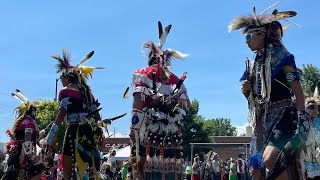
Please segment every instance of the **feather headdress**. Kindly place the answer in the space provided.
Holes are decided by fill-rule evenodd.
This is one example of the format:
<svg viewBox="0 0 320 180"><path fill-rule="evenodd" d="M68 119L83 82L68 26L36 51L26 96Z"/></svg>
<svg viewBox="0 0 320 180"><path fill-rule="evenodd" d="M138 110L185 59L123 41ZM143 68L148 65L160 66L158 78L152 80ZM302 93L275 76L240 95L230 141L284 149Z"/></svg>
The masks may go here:
<svg viewBox="0 0 320 180"><path fill-rule="evenodd" d="M307 104L311 102L313 102L319 105L320 105L320 97L318 93L318 87L316 87L315 90L316 91L312 94L313 93L309 94L305 94L305 104Z"/></svg>
<svg viewBox="0 0 320 180"><path fill-rule="evenodd" d="M11 93L12 96L22 104L14 110L17 110L19 115L20 116L21 116L25 115L27 111L31 109L31 107L37 107L41 106L41 102L40 100L32 101L34 102L29 102L29 101L26 95L23 94L25 93L23 93L18 89L16 89L16 93Z"/></svg>
<svg viewBox="0 0 320 180"><path fill-rule="evenodd" d="M57 60L58 62L57 66L56 64L57 72L58 73L68 74L71 73L75 74L80 78L84 78L89 79L87 78L92 77L92 74L95 69L104 69L101 67L97 67L83 66L92 56L94 53L94 51L92 51L88 54L82 59L80 61L78 65L74 66L73 66L70 64L71 60L71 56L69 52L68 51L63 49L62 52L62 57L61 57L58 55L52 55L51 57Z"/></svg>
<svg viewBox="0 0 320 180"><path fill-rule="evenodd" d="M275 22L282 20L287 20L287 18L293 17L297 15L298 14L294 11L286 11L280 12L276 9L270 14L268 15L264 15L264 13L280 2L277 2L272 5L266 9L259 15L256 14L256 9L254 6L253 11L253 15L243 16L236 17L229 25L228 28L229 33L230 31L242 29L244 34L246 33L250 30L261 31L266 30L266 25Z"/></svg>
<svg viewBox="0 0 320 180"><path fill-rule="evenodd" d="M15 133L15 130L19 125L23 118L27 115L32 116L30 117L35 118L35 112L36 108L41 106L41 102L39 99L32 102L30 102L25 94L23 93L18 89L17 88L15 93L11 93L12 96L22 104L16 108L15 109L16 113L17 111L18 116L14 124L11 132Z"/></svg>
<svg viewBox="0 0 320 180"><path fill-rule="evenodd" d="M164 30L160 21L158 21L159 37L159 43L157 47L152 41L146 41L142 46L142 52L147 56L148 62L149 65L156 64L160 65L163 68L167 68L167 69L171 67L171 60L175 58L176 59L183 59L189 56L173 49L162 50L162 48L165 43L172 26L170 23Z"/></svg>

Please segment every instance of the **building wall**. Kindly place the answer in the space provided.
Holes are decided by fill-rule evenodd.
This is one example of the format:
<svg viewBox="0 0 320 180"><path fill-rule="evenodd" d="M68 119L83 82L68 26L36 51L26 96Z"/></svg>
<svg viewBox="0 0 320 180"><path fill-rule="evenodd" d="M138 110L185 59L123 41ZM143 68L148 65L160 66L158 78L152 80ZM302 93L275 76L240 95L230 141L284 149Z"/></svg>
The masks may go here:
<svg viewBox="0 0 320 180"><path fill-rule="evenodd" d="M245 144L247 143L249 144L251 140L251 137L249 136L211 136L210 138L216 143L243 143L243 145L239 145L238 147L215 147L213 149L214 152L218 153L219 157L224 160L231 158L233 158L237 159L240 152L246 153L248 158L249 158L249 150L250 146L248 144L246 148Z"/></svg>
<svg viewBox="0 0 320 180"><path fill-rule="evenodd" d="M231 158L236 159L238 158L238 156L241 152L246 153L246 149L238 148L219 148L214 149L214 153L215 151L223 161L224 161ZM248 154L247 158L245 157L247 156L244 156L242 157L246 159L248 159L249 158L249 154ZM248 152L249 153L249 148L248 150L247 148L247 154Z"/></svg>
<svg viewBox="0 0 320 180"><path fill-rule="evenodd" d="M130 139L129 137L127 138L106 138L105 140L105 144L106 144L104 148L101 150L105 153L109 152L110 148L113 147L119 148L119 149L127 146L130 145Z"/></svg>
<svg viewBox="0 0 320 180"><path fill-rule="evenodd" d="M235 148L227 147L213 147L213 151L218 153L219 156L224 160L231 158L229 157L236 158L237 158L240 152L242 152L246 153L245 143L250 143L251 139L251 137L247 136L211 136L212 141L216 143L243 143L243 145L239 145L239 146ZM110 147L115 146L120 148L125 146L130 145L130 138L106 138L106 147L104 147L103 152L109 152ZM247 153L249 153L249 146L247 146Z"/></svg>

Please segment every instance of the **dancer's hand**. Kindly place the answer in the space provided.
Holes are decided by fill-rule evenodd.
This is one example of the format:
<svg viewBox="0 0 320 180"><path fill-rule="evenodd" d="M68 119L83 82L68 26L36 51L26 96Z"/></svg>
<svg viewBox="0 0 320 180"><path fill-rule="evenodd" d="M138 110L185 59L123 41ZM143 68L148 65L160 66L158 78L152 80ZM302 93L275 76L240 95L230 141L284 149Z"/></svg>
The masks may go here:
<svg viewBox="0 0 320 180"><path fill-rule="evenodd" d="M251 82L249 80L245 80L242 82L242 86L241 90L244 95L245 93L245 95L250 93L251 91Z"/></svg>

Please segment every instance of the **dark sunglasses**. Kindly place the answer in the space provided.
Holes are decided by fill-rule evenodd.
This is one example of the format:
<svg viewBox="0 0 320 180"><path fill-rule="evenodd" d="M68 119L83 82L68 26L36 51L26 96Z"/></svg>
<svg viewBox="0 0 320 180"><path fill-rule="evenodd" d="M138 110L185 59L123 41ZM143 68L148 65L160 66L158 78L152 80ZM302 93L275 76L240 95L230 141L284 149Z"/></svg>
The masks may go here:
<svg viewBox="0 0 320 180"><path fill-rule="evenodd" d="M317 106L315 105L311 105L307 107L307 109L312 110L318 109L317 108Z"/></svg>

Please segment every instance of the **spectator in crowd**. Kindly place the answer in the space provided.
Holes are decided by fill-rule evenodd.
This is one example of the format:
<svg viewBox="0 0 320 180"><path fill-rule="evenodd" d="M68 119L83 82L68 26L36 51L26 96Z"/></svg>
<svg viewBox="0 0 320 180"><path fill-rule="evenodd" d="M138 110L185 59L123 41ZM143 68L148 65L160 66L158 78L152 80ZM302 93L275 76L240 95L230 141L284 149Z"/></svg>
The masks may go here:
<svg viewBox="0 0 320 180"><path fill-rule="evenodd" d="M125 180L128 173L128 161L124 161L122 166L121 171L122 180Z"/></svg>
<svg viewBox="0 0 320 180"><path fill-rule="evenodd" d="M192 180L200 180L200 164L199 157L196 157L192 167Z"/></svg>
<svg viewBox="0 0 320 180"><path fill-rule="evenodd" d="M245 175L247 167L248 167L246 160L244 160L243 156L246 154L242 152L239 155L239 157L237 161L237 170L238 180L244 180L246 179L246 175Z"/></svg>
<svg viewBox="0 0 320 180"><path fill-rule="evenodd" d="M230 161L231 161L230 166L229 176L229 180L238 180L237 171L237 165L235 160L231 158Z"/></svg>
<svg viewBox="0 0 320 180"><path fill-rule="evenodd" d="M309 132L306 144L306 149L305 151L301 151L301 159L304 159L304 166L303 171L305 168L307 178L310 179L320 179L320 119L317 117L319 112L317 103L318 99L315 97L311 98L306 98L306 110L307 112L310 116L311 121L310 122L310 132Z"/></svg>

